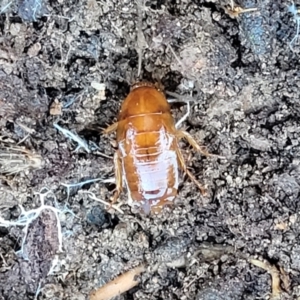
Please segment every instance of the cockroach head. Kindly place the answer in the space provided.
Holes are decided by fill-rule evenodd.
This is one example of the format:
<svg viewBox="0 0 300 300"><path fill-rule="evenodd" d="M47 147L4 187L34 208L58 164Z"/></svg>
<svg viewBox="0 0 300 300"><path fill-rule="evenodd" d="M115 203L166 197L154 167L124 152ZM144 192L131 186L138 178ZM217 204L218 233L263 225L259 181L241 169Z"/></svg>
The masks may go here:
<svg viewBox="0 0 300 300"><path fill-rule="evenodd" d="M154 84L150 82L144 81L140 81L142 82L137 82L132 85L131 87L131 91L132 91L138 88L143 87L149 87L156 88L155 84Z"/></svg>

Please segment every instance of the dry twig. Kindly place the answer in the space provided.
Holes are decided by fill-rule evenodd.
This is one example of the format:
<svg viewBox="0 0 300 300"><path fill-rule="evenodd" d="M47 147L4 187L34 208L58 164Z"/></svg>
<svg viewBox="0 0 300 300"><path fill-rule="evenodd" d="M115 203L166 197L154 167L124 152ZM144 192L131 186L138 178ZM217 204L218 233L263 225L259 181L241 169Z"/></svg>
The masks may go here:
<svg viewBox="0 0 300 300"><path fill-rule="evenodd" d="M239 16L239 14L243 13L254 12L258 11L258 8L243 8L238 6L234 6L234 2L235 1L231 0L231 7L229 8L225 8L225 11L230 17L235 18Z"/></svg>
<svg viewBox="0 0 300 300"><path fill-rule="evenodd" d="M145 49L147 45L144 34L143 35L142 28L142 23L144 4L144 0L136 0L137 8L137 13L138 17L137 24L137 43L138 63L138 76L139 78L141 74L142 60L143 50Z"/></svg>
<svg viewBox="0 0 300 300"><path fill-rule="evenodd" d="M280 295L281 291L280 286L280 279L279 272L275 266L271 266L269 263L260 261L261 260L254 259L250 259L250 263L251 263L256 266L265 270L271 275L272 279L272 289L271 300L276 300L280 299Z"/></svg>
<svg viewBox="0 0 300 300"><path fill-rule="evenodd" d="M98 289L94 291L90 294L90 300L108 300L121 294L131 289L140 283L135 278L143 272L144 272L146 268L144 264L142 264L126 272Z"/></svg>

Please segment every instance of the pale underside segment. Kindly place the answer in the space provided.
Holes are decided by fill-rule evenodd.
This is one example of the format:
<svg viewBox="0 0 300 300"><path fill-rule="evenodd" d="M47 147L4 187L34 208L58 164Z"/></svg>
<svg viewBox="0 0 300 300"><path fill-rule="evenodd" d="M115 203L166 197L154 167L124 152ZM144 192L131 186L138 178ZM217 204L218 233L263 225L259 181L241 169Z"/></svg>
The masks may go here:
<svg viewBox="0 0 300 300"><path fill-rule="evenodd" d="M176 151L174 151L174 143L176 143L175 137L167 133L163 125L158 132L151 132L151 134L157 136L155 144L147 145L142 147L136 142L147 139L147 132L139 133L131 126L127 131L126 138L119 142L120 155L123 171L123 179L127 187L130 205L139 205L146 213L150 212L152 206L159 206L169 202L173 201L177 193L179 179L178 178L178 164Z"/></svg>

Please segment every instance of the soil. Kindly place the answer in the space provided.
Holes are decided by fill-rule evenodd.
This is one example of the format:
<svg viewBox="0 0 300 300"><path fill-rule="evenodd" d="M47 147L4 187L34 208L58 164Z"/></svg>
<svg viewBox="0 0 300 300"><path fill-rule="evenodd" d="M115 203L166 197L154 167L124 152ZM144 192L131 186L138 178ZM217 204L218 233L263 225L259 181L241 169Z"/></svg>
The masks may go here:
<svg viewBox="0 0 300 300"><path fill-rule="evenodd" d="M273 299L270 273L248 262L253 257L276 268L280 274L280 299L297 299L300 295L300 174L299 44L296 35L299 17L292 2L264 0L234 2L237 7L258 9L235 16L224 9L230 7L230 1L174 0L138 1L142 18L141 28L144 39L137 40L138 14L136 2L111 0L64 1L30 0L10 1L2 0L0 11L0 117L1 155L12 153L9 147L24 147L33 154L20 153L19 172L9 172L8 166L16 169L16 162L6 158L0 181L0 299L87 299L90 292L144 261L148 269L139 278L139 285L115 299L215 299ZM122 102L137 79L139 50L143 43L142 79L162 83L166 92L173 92L185 99L193 99L191 113L183 127L210 152L225 158L204 157L196 153L184 141L180 145L191 171L208 189L208 195L202 196L196 186L182 174L178 196L172 209L166 208L162 214L145 216L135 212L127 203L126 189L120 199L122 212L110 209L90 197L89 192L106 202L113 194L114 184L101 181L113 177L113 158L116 148L115 135L104 136L100 131L115 121ZM78 143L55 128L55 123L84 140L83 146L76 150ZM173 103L172 112L177 121L186 112L185 103ZM43 209L37 218L27 214L27 222L23 211L38 210L43 201L54 209ZM59 245L60 223L62 236L62 252ZM59 210L59 224L54 214ZM32 154L38 157L32 164Z"/></svg>

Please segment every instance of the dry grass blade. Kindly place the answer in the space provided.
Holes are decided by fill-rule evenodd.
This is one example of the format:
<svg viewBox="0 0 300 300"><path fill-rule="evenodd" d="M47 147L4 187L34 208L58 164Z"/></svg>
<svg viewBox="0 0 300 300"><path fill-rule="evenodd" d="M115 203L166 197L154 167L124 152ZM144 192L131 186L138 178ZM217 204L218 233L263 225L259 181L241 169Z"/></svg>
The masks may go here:
<svg viewBox="0 0 300 300"><path fill-rule="evenodd" d="M33 168L40 168L42 165L42 160L41 156L33 153L25 148L13 145L0 145L0 173L8 175L14 174Z"/></svg>

